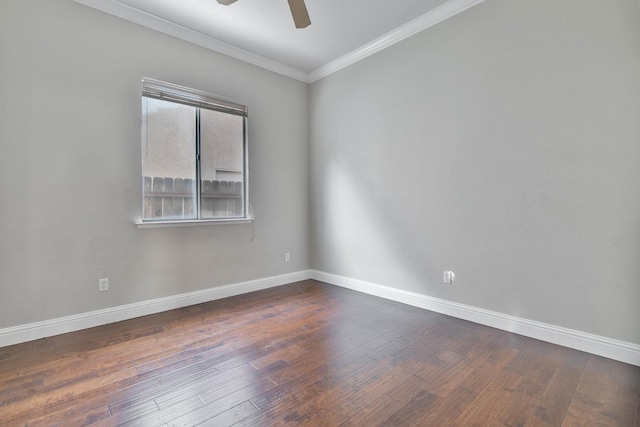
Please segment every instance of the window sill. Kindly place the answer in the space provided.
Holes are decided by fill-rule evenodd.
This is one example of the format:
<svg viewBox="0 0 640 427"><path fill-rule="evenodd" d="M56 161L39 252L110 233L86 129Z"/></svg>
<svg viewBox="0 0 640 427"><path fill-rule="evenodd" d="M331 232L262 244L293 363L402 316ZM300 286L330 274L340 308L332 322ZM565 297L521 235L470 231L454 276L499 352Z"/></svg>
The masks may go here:
<svg viewBox="0 0 640 427"><path fill-rule="evenodd" d="M174 227L195 226L214 225L237 224L245 224L250 223L255 219L252 217L250 218L234 218L222 219L200 220L185 220L175 221L171 220L159 221L136 221L135 223L138 228L153 228Z"/></svg>

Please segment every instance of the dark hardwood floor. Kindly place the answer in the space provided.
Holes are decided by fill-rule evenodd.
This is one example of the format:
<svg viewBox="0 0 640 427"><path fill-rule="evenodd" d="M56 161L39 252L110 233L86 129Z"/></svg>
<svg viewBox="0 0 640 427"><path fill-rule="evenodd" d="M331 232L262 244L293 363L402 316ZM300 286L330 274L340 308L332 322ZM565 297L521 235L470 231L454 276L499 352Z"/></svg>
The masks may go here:
<svg viewBox="0 0 640 427"><path fill-rule="evenodd" d="M640 368L313 281L299 283L0 349L0 426L117 426L271 426L290 425L329 426L439 426L462 425L499 426L640 426L639 402Z"/></svg>

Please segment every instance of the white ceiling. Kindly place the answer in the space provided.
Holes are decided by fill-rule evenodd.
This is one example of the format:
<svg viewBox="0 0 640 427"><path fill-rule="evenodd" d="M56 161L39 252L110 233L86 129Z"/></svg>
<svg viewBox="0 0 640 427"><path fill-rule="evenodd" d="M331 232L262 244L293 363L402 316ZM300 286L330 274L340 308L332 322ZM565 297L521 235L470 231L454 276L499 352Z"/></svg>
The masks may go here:
<svg viewBox="0 0 640 427"><path fill-rule="evenodd" d="M460 12L485 0L305 0L312 24L304 29L295 29L287 0L240 0L229 6L220 5L216 0L75 0L81 3L243 60L303 81L314 81Z"/></svg>

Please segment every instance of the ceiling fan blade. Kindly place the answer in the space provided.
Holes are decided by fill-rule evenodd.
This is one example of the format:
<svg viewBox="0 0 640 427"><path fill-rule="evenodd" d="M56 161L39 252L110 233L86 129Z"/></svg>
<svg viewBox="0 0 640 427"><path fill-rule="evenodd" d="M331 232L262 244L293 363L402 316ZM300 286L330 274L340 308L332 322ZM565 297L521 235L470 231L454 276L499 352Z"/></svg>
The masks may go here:
<svg viewBox="0 0 640 427"><path fill-rule="evenodd" d="M306 6L303 0L288 0L291 11L295 24L296 28L304 28L310 25L311 23Z"/></svg>
<svg viewBox="0 0 640 427"><path fill-rule="evenodd" d="M218 3L224 5L229 5L233 3L238 0L217 0Z"/></svg>

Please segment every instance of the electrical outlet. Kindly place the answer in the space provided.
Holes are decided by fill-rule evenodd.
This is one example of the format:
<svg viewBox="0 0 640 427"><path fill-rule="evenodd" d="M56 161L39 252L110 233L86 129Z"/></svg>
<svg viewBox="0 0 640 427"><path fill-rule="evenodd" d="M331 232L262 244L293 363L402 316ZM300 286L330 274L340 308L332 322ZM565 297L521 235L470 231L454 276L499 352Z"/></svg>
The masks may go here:
<svg viewBox="0 0 640 427"><path fill-rule="evenodd" d="M286 253L285 254L285 260L286 262L290 262L291 256L290 258L290 253L288 252Z"/></svg>
<svg viewBox="0 0 640 427"><path fill-rule="evenodd" d="M101 278L103 279L99 279L99 289L98 287L99 292L105 292L109 290L109 279L107 278Z"/></svg>
<svg viewBox="0 0 640 427"><path fill-rule="evenodd" d="M444 271L443 274L443 282L446 284L452 284L455 278L455 273L454 275L453 271Z"/></svg>

